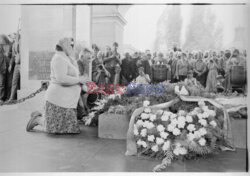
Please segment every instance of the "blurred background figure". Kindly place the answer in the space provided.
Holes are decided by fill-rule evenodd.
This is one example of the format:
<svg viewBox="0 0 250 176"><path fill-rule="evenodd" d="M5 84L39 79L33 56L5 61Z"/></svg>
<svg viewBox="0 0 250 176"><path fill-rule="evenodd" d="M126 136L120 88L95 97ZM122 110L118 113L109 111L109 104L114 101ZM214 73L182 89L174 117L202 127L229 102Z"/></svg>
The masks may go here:
<svg viewBox="0 0 250 176"><path fill-rule="evenodd" d="M0 35L0 102L2 102L6 100L6 96L8 93L6 89L7 87L7 80L6 82L8 75L9 69L8 67L10 63L9 57L8 56L8 52L5 51L7 50L11 43L6 35Z"/></svg>

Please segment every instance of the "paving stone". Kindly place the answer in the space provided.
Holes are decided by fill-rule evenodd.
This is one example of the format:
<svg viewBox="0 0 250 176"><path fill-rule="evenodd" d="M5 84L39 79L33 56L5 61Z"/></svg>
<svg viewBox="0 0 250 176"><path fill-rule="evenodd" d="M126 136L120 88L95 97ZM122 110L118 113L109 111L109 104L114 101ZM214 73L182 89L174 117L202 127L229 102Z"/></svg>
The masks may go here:
<svg viewBox="0 0 250 176"><path fill-rule="evenodd" d="M125 156L126 146L126 140L104 139L98 137L98 128L81 126L81 134L75 135L51 135L38 131L29 133L25 131L26 124L30 117L26 115L31 112L18 109L11 109L10 112L4 110L0 111L0 121L5 123L0 123L0 172L151 172L152 170L161 161L145 157L129 156ZM210 155L205 159L193 160L182 162L173 162L164 172L245 172L247 168L246 164L247 154L246 149L237 149L236 152L222 152L217 155ZM4 127L5 131L1 131Z"/></svg>
<svg viewBox="0 0 250 176"><path fill-rule="evenodd" d="M101 138L121 139L126 139L128 127L129 127L129 117L126 116L128 115L124 115L109 113L104 113L99 116L98 127L98 136Z"/></svg>

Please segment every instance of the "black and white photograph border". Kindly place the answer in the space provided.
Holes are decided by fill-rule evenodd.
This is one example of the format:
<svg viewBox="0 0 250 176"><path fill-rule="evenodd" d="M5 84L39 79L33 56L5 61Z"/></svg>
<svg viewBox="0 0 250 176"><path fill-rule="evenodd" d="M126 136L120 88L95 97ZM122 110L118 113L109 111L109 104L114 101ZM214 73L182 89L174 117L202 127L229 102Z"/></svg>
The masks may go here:
<svg viewBox="0 0 250 176"><path fill-rule="evenodd" d="M250 47L250 0L123 0L119 1L109 0L0 0L0 175L80 175L84 174L95 175L163 174L180 175L249 175L249 128L248 113L249 71L250 63L247 58Z"/></svg>

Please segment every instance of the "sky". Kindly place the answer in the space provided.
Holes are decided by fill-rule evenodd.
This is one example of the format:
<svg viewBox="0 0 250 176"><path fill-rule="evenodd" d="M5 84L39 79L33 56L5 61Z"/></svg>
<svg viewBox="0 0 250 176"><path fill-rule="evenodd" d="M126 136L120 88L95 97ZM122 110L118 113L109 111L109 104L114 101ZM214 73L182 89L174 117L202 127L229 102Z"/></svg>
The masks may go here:
<svg viewBox="0 0 250 176"><path fill-rule="evenodd" d="M158 20L161 15L166 7L166 5L133 5L127 12L125 15L125 19L128 21L124 29L124 43L129 44L139 50L152 49L156 35L157 23ZM247 7L242 5L212 5L212 10L216 15L218 20L223 24L224 28L224 39L223 44L225 45L233 40L234 32L234 28L238 26L247 26ZM188 24L189 24L190 14L192 10L192 5L181 5L182 12L183 24L184 26L182 40L186 40L184 34Z"/></svg>
<svg viewBox="0 0 250 176"><path fill-rule="evenodd" d="M166 5L133 5L128 10L124 17L128 22L124 28L124 44L129 44L133 46L139 50L152 49L156 35L157 26L157 22L163 11L166 7ZM219 21L221 21L224 27L224 44L230 43L233 39L234 33L234 28L238 26L247 26L246 22L247 20L247 7L243 5L212 5L212 9L218 18ZM12 6L4 5L0 5L0 22L1 20L0 34L8 34L16 32L18 24L21 14L21 7L17 5L10 5ZM190 13L192 10L192 5L182 5L182 14L184 26L183 33L184 34L186 28L189 23ZM182 39L185 40L185 37L183 34Z"/></svg>

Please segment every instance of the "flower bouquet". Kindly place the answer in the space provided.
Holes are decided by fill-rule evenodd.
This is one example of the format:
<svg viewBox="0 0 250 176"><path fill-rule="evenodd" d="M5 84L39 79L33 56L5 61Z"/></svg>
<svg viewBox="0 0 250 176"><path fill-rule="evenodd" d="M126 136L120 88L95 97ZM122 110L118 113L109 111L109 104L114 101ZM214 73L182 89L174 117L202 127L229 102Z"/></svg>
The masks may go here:
<svg viewBox="0 0 250 176"><path fill-rule="evenodd" d="M133 133L136 144L137 154L149 156L155 158L162 159L162 163L156 166L152 171L160 171L166 168L173 160L180 159L192 159L206 155L215 152L219 151L220 148L225 142L223 127L223 120L217 119L217 112L209 108L203 101L199 101L197 107L188 112L187 111L179 110L176 114L168 110L169 109L149 107L149 101L145 101L144 105L136 116L133 122ZM172 100L175 102L168 105L170 106L179 101Z"/></svg>
<svg viewBox="0 0 250 176"><path fill-rule="evenodd" d="M117 106L110 106L108 112L108 113L121 114L126 114L126 108L125 107L120 105L115 105Z"/></svg>

